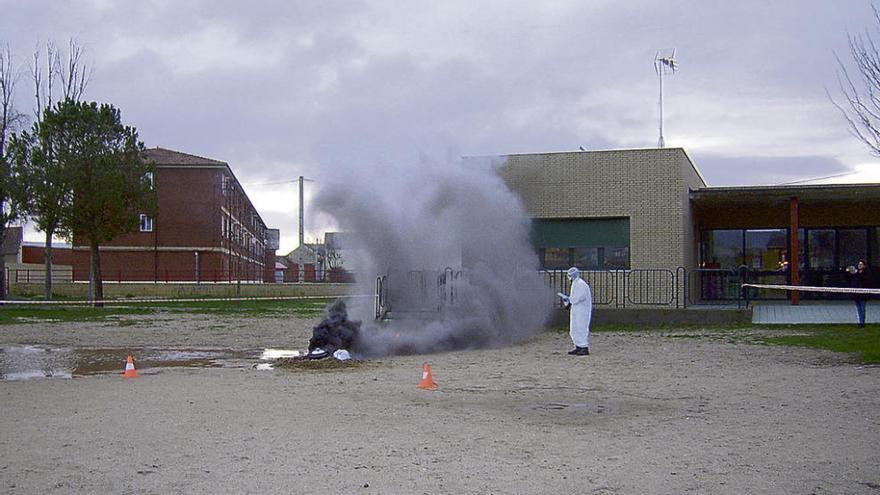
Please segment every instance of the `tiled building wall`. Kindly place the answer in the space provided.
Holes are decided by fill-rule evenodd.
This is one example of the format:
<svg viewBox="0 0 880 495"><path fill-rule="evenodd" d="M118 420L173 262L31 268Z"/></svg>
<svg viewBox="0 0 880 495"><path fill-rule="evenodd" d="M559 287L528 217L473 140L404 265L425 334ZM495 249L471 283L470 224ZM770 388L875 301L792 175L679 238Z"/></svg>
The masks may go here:
<svg viewBox="0 0 880 495"><path fill-rule="evenodd" d="M511 155L499 171L510 188L521 196L528 213L537 219L629 217L630 221L630 268L663 268L672 270L693 262L691 254L685 254L694 235L688 217L688 187L700 187L702 183L685 152L678 148Z"/></svg>

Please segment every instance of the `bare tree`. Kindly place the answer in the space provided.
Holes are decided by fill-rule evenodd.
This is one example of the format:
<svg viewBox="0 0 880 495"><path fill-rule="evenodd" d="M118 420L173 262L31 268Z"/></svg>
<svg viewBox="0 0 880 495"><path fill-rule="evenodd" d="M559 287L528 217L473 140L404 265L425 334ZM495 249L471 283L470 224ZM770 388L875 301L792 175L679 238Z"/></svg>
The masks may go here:
<svg viewBox="0 0 880 495"><path fill-rule="evenodd" d="M73 101L80 101L84 93L92 74L92 67L83 58L85 52L75 39L70 38L65 62L61 60L66 56L55 45L51 40L47 42L45 48L46 59L44 64L41 58L41 47L37 47L33 54L33 62L31 66L31 75L34 83L35 93L35 121L39 121L44 110L51 107L55 103L53 91L60 85L60 96L59 101L69 99Z"/></svg>
<svg viewBox="0 0 880 495"><path fill-rule="evenodd" d="M838 84L843 100L838 102L829 92L829 97L834 105L839 109L847 121L850 132L870 148L871 154L880 157L880 50L874 40L870 31L866 30L864 34L848 35L850 52L855 68L852 75L840 57L836 57L838 64ZM880 13L876 5L872 5L876 24L875 29L880 27Z"/></svg>
<svg viewBox="0 0 880 495"><path fill-rule="evenodd" d="M79 102L89 81L92 69L83 60L83 49L71 37L66 56L66 63L62 63L62 55L53 42L48 41L45 48L46 57L45 66L40 59L40 46L34 51L31 72L35 91L34 124L32 134L23 133L22 150L17 154L29 189L27 210L30 217L35 221L37 228L45 233L45 297L51 300L53 285L53 237L64 232L59 230L65 210L71 207L72 190L67 171L68 165L59 161L57 157L61 143L53 143L58 138L54 134L41 132L44 115L53 108L53 90L59 83L61 88L61 101ZM35 148L39 153L31 153Z"/></svg>
<svg viewBox="0 0 880 495"><path fill-rule="evenodd" d="M10 46L6 45L0 49L0 247L5 241L8 223L15 221L19 216L21 195L17 192L21 181L16 180L14 169L8 159L8 152L7 145L15 128L24 116L14 109L14 88L20 73L15 67L12 52ZM4 257L0 253L0 300L5 299L6 295L6 273Z"/></svg>
<svg viewBox="0 0 880 495"><path fill-rule="evenodd" d="M39 122L41 118L43 110L52 106L52 95L53 85L58 73L60 62L59 54L53 42L49 41L46 45L46 61L44 67L41 58L41 47L38 45L33 54L33 62L31 66L31 74L34 84L35 93L34 118L34 122Z"/></svg>
<svg viewBox="0 0 880 495"><path fill-rule="evenodd" d="M83 50L72 37L69 43L66 63L58 65L59 69L58 74L62 85L62 95L65 100L79 101L87 85L90 78L92 69L81 60L83 54Z"/></svg>

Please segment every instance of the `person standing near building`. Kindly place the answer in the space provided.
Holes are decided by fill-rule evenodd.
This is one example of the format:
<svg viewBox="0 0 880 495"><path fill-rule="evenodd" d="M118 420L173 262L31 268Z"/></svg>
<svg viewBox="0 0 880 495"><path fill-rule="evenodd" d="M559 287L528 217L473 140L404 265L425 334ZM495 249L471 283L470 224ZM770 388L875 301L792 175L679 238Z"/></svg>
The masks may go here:
<svg viewBox="0 0 880 495"><path fill-rule="evenodd" d="M859 260L855 267L851 266L846 270L850 273L851 279L851 287L856 288L874 288L874 283L872 271L864 260ZM857 311L858 321L859 327L864 327L866 318L866 306L868 298L868 294L855 293L854 298Z"/></svg>
<svg viewBox="0 0 880 495"><path fill-rule="evenodd" d="M571 282L570 296L559 294L566 308L570 310L570 336L576 348L567 353L573 355L589 355L589 335L592 307L592 298L590 286L580 276L580 271L575 267L570 267L566 273Z"/></svg>

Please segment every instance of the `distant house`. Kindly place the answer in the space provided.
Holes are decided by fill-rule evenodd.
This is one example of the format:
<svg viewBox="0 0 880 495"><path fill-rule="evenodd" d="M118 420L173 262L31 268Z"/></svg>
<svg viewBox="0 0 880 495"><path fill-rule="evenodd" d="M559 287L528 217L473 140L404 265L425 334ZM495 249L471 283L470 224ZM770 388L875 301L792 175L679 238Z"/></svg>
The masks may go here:
<svg viewBox="0 0 880 495"><path fill-rule="evenodd" d="M274 282L278 231L267 227L226 162L157 147L145 150L143 159L156 163L155 177L150 177L158 195L158 208L155 218L141 213L138 231L118 236L101 247L102 274L105 280L140 281L229 281ZM74 280L88 280L89 248L75 239L73 249Z"/></svg>
<svg viewBox="0 0 880 495"><path fill-rule="evenodd" d="M283 257L283 261L287 267L284 278L284 282L313 282L323 280L323 271L322 260L323 244L309 244L305 243Z"/></svg>
<svg viewBox="0 0 880 495"><path fill-rule="evenodd" d="M279 260L276 260L275 267L275 283L284 283L284 272L288 267L283 263Z"/></svg>
<svg viewBox="0 0 880 495"><path fill-rule="evenodd" d="M350 232L326 232L325 238L326 266L328 270L335 271L343 270L347 272L354 272L358 271L358 259L366 256L362 239L358 234Z"/></svg>

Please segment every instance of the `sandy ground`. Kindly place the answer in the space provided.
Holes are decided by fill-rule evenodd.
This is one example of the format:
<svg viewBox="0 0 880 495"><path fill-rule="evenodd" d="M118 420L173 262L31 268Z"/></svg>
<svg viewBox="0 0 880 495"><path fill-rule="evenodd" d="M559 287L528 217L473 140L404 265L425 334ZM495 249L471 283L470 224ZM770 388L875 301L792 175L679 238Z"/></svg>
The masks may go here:
<svg viewBox="0 0 880 495"><path fill-rule="evenodd" d="M123 379L114 374L65 379L0 382L0 493L435 493L770 494L880 493L880 368L847 364L841 355L820 351L755 345L717 335L638 333L596 333L590 357L568 357L568 335L549 331L522 345L506 349L393 358L339 371L162 368L136 379ZM167 318L126 326L100 323L0 326L0 343L127 347L269 347L304 348L314 320L222 319L207 317ZM416 387L424 360L430 362L439 390L427 392Z"/></svg>

